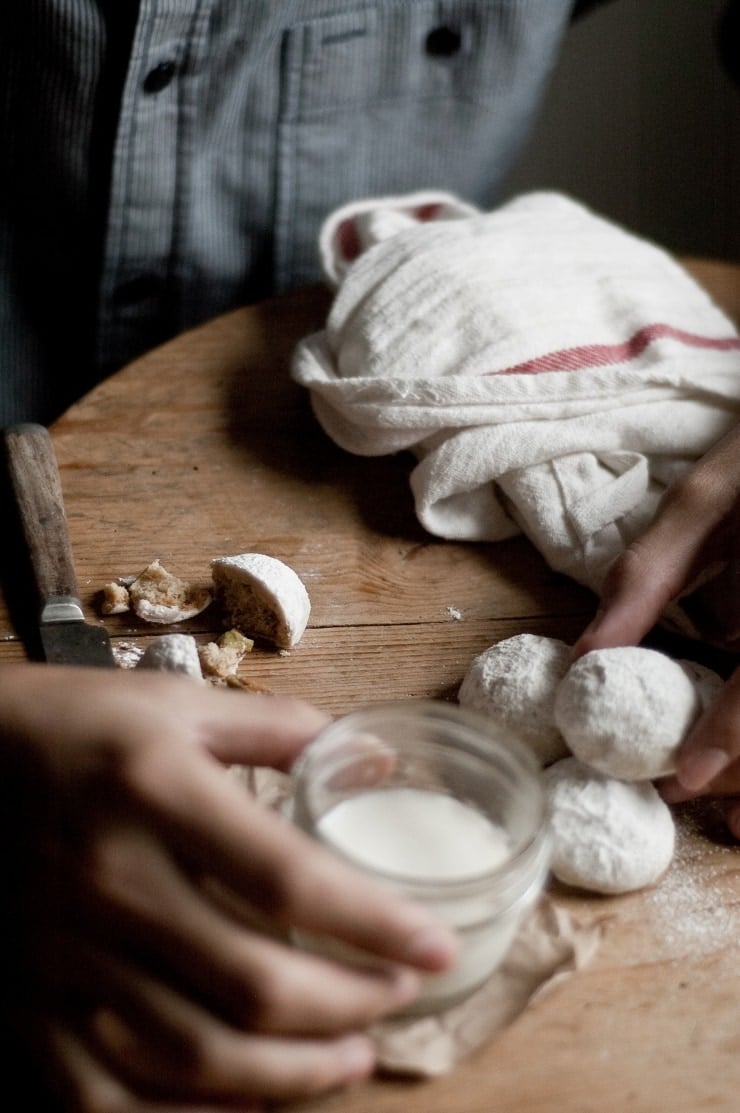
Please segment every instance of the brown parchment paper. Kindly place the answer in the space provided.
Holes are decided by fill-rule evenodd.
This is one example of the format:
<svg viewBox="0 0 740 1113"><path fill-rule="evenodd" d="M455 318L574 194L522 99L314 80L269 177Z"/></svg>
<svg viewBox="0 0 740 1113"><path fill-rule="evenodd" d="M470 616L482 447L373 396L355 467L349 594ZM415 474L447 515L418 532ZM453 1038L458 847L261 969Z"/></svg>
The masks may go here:
<svg viewBox="0 0 740 1113"><path fill-rule="evenodd" d="M523 923L503 964L482 987L464 1002L438 1015L408 1021L386 1022L373 1029L381 1066L388 1071L420 1076L433 1076L449 1072L458 1061L484 1044L544 994L588 963L596 953L601 933L600 926L585 928L576 924L571 916L548 896L544 896Z"/></svg>

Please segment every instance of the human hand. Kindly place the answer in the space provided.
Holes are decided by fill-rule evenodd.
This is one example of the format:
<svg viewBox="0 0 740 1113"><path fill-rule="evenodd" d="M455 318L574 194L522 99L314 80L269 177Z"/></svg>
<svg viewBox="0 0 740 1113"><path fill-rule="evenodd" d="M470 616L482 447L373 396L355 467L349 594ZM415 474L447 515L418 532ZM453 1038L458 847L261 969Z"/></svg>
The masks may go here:
<svg viewBox="0 0 740 1113"><path fill-rule="evenodd" d="M694 594L697 611L712 642L736 649L740 646L740 427L734 429L668 490L651 526L615 560L606 580L599 611L573 647L575 657L594 649L638 643L656 622L668 604L689 592L706 570L719 566L724 570ZM740 671L734 672L716 701L698 720L680 748L675 775L659 785L665 800L674 803L702 795L731 797L740 795ZM726 818L731 832L740 839L740 800L728 801Z"/></svg>
<svg viewBox="0 0 740 1113"><path fill-rule="evenodd" d="M0 669L0 753L8 909L14 913L15 945L4 950L14 990L5 995L5 1007L60 1093L64 1108L79 1113L109 1108L134 1113L256 1109L261 1101L313 1094L367 1075L374 1066L373 1046L360 1031L372 1021L414 999L421 971L443 970L454 957L455 941L426 912L375 887L250 796L223 767L231 762L288 769L302 748L327 721L325 715L299 701L214 690L174 676L10 664ZM378 960L373 969L351 969L287 946L284 935L292 927L337 938L370 953Z"/></svg>

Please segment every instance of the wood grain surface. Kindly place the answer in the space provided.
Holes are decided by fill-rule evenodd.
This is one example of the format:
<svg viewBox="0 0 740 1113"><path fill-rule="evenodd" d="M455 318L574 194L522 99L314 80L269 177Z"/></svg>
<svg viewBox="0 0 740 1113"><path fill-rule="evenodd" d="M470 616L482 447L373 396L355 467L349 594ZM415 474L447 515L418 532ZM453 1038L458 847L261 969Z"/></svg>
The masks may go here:
<svg viewBox="0 0 740 1113"><path fill-rule="evenodd" d="M454 544L429 537L416 522L407 481L411 458L359 459L331 444L313 420L306 396L287 376L294 341L323 323L328 301L322 290L306 290L262 305L238 310L176 339L119 372L71 408L52 428L82 603L89 618L99 618L99 590L117 576L136 574L155 557L182 578L207 583L211 558L254 549L285 559L303 577L312 600L311 623L300 645L287 655L259 646L242 662L242 679L305 697L336 713L380 699L427 696L453 698L472 656L496 640L526 631L572 640L593 613L592 595L551 570L522 538L495 545ZM447 1076L423 1083L381 1078L343 1093L291 1107L304 1113L692 1113L740 1109L740 855L726 842L715 805L678 808L679 842L675 865L657 889L620 898L599 899L553 890L578 921L602 926L601 946L592 963L528 1009L512 1026ZM0 662L22 660L33 646L34 609L19 549L7 543L3 555L4 596L0 604ZM696 260L690 269L740 321L740 267ZM164 631L120 615L104 620L115 644L143 644ZM211 610L178 627L205 642L222 629ZM672 651L710 660L700 649L670 644Z"/></svg>

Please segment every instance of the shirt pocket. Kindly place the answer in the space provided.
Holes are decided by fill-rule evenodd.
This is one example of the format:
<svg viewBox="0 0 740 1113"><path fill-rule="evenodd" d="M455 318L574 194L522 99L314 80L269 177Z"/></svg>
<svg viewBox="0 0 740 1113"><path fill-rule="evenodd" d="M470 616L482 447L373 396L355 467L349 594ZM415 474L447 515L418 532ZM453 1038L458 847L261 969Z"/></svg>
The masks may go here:
<svg viewBox="0 0 740 1113"><path fill-rule="evenodd" d="M480 205L491 203L525 136L554 60L573 0L452 0L407 0L367 5L299 23L284 32L276 165L275 280L277 287L316 280L318 273L316 238L321 221L336 206L361 197L402 193L417 189L444 188Z"/></svg>

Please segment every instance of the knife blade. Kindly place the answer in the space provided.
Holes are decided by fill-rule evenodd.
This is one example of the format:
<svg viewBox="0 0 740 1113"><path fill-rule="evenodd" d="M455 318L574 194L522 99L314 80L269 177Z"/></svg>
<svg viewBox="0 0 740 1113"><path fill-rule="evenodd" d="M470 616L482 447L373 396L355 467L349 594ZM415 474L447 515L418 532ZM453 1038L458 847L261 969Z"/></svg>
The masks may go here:
<svg viewBox="0 0 740 1113"><path fill-rule="evenodd" d="M58 468L51 438L44 425L23 423L7 428L4 433L8 473L24 540L39 596L38 626L42 651L47 662L92 666L113 667L115 663L108 633L102 626L87 623L79 596Z"/></svg>

